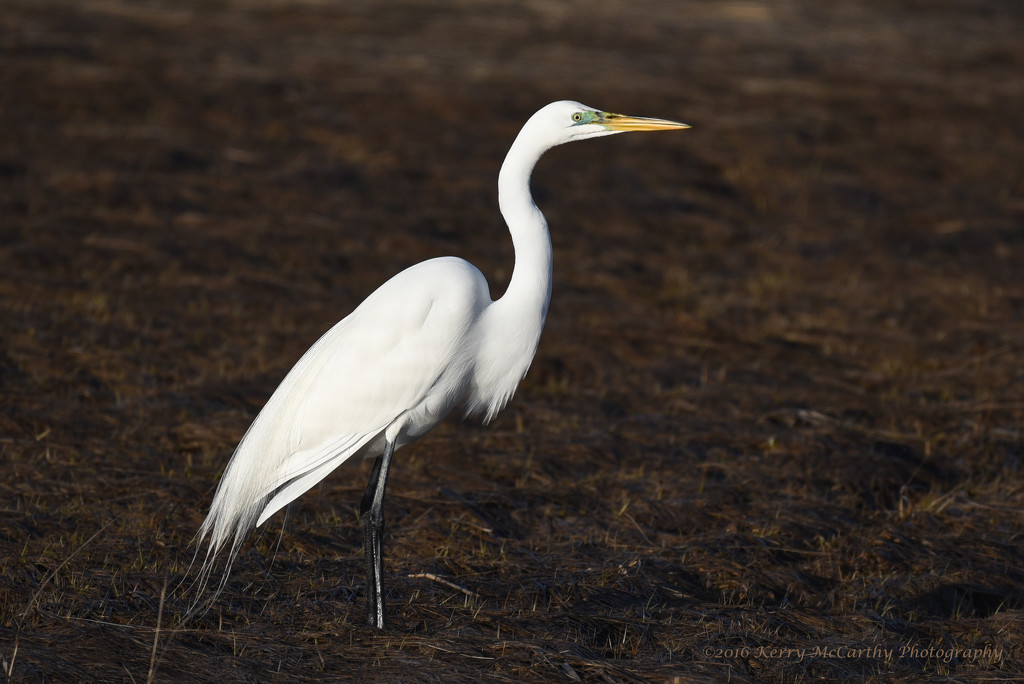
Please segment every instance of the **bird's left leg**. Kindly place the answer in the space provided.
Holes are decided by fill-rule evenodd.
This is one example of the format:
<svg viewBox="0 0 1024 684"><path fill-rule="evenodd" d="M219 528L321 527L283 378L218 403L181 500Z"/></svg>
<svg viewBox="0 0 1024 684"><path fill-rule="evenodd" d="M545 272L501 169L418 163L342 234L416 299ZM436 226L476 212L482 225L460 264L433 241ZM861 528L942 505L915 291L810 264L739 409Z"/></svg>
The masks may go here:
<svg viewBox="0 0 1024 684"><path fill-rule="evenodd" d="M382 578L382 558L384 523L382 506L388 476L395 447L394 441L386 441L384 453L375 460L368 485L361 502L360 512L362 521L367 573L367 619L369 624L378 629L385 629L384 602Z"/></svg>

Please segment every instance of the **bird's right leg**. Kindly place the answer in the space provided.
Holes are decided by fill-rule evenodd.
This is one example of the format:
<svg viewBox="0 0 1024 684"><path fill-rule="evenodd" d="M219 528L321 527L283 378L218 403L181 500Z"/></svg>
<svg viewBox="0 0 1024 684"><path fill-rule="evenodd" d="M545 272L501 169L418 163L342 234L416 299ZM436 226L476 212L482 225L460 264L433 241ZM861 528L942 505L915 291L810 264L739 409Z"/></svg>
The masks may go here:
<svg viewBox="0 0 1024 684"><path fill-rule="evenodd" d="M361 502L360 512L362 521L367 573L367 619L369 624L378 629L385 629L382 572L382 560L384 521L382 506L387 480L394 451L395 443L388 441L385 445L384 453L375 460L368 485Z"/></svg>

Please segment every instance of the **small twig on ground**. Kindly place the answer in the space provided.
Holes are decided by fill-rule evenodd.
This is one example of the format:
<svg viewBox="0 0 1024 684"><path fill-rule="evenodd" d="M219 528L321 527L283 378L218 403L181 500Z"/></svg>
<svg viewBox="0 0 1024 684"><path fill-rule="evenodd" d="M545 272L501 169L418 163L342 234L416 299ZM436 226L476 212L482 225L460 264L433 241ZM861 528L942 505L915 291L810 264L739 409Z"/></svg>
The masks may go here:
<svg viewBox="0 0 1024 684"><path fill-rule="evenodd" d="M632 516L627 513L623 510L621 515L625 517L632 523L639 533L644 540L652 547L657 545L648 537L640 526Z"/></svg>
<svg viewBox="0 0 1024 684"><path fill-rule="evenodd" d="M18 649L18 639L16 635L11 656L9 661L1 655L0 658L0 665L2 665L7 681L9 682L11 678Z"/></svg>
<svg viewBox="0 0 1024 684"><path fill-rule="evenodd" d="M110 520L80 545L71 553L56 567L48 573L40 583L39 587L26 606L20 617L15 635L11 657L9 661L4 658L3 667L7 680L10 681L13 671L19 643L21 627L21 623L29 614L45 587L56 575L74 557L112 524L114 520Z"/></svg>
<svg viewBox="0 0 1024 684"><path fill-rule="evenodd" d="M167 579L165 576L165 581L161 591L156 627L154 636L149 669L146 682L150 684L154 681L157 650L160 632L166 592L167 586Z"/></svg>
<svg viewBox="0 0 1024 684"><path fill-rule="evenodd" d="M472 598L479 598L477 593L442 577L432 573L413 573L406 576L411 579L419 578L426 579L433 581L458 591Z"/></svg>
<svg viewBox="0 0 1024 684"><path fill-rule="evenodd" d="M114 520L110 520L85 541L64 559L57 567L52 570L45 576L37 590L28 603L21 616L23 620L29 613L45 587L65 565L90 543L110 526Z"/></svg>

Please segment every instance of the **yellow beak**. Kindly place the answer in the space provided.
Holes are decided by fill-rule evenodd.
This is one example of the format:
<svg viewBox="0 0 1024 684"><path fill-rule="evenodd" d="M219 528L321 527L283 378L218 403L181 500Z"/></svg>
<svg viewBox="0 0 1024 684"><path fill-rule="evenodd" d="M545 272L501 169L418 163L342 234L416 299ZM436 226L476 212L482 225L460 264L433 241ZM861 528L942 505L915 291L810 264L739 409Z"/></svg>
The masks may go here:
<svg viewBox="0 0 1024 684"><path fill-rule="evenodd" d="M611 113L601 113L597 122L611 130L628 132L633 131L673 130L691 128L688 124L669 120L644 117L637 117Z"/></svg>

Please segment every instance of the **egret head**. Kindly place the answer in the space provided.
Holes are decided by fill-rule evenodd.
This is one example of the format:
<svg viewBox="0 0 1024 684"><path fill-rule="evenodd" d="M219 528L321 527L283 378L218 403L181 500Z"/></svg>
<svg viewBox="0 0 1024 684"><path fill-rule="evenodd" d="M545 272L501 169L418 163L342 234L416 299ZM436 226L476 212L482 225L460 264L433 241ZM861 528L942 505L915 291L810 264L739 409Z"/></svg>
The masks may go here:
<svg viewBox="0 0 1024 684"><path fill-rule="evenodd" d="M560 101L549 104L537 112L528 122L527 127L538 137L548 137L547 141L552 146L572 141L624 132L683 129L691 127L683 123L661 119L629 116L601 111L574 101Z"/></svg>

